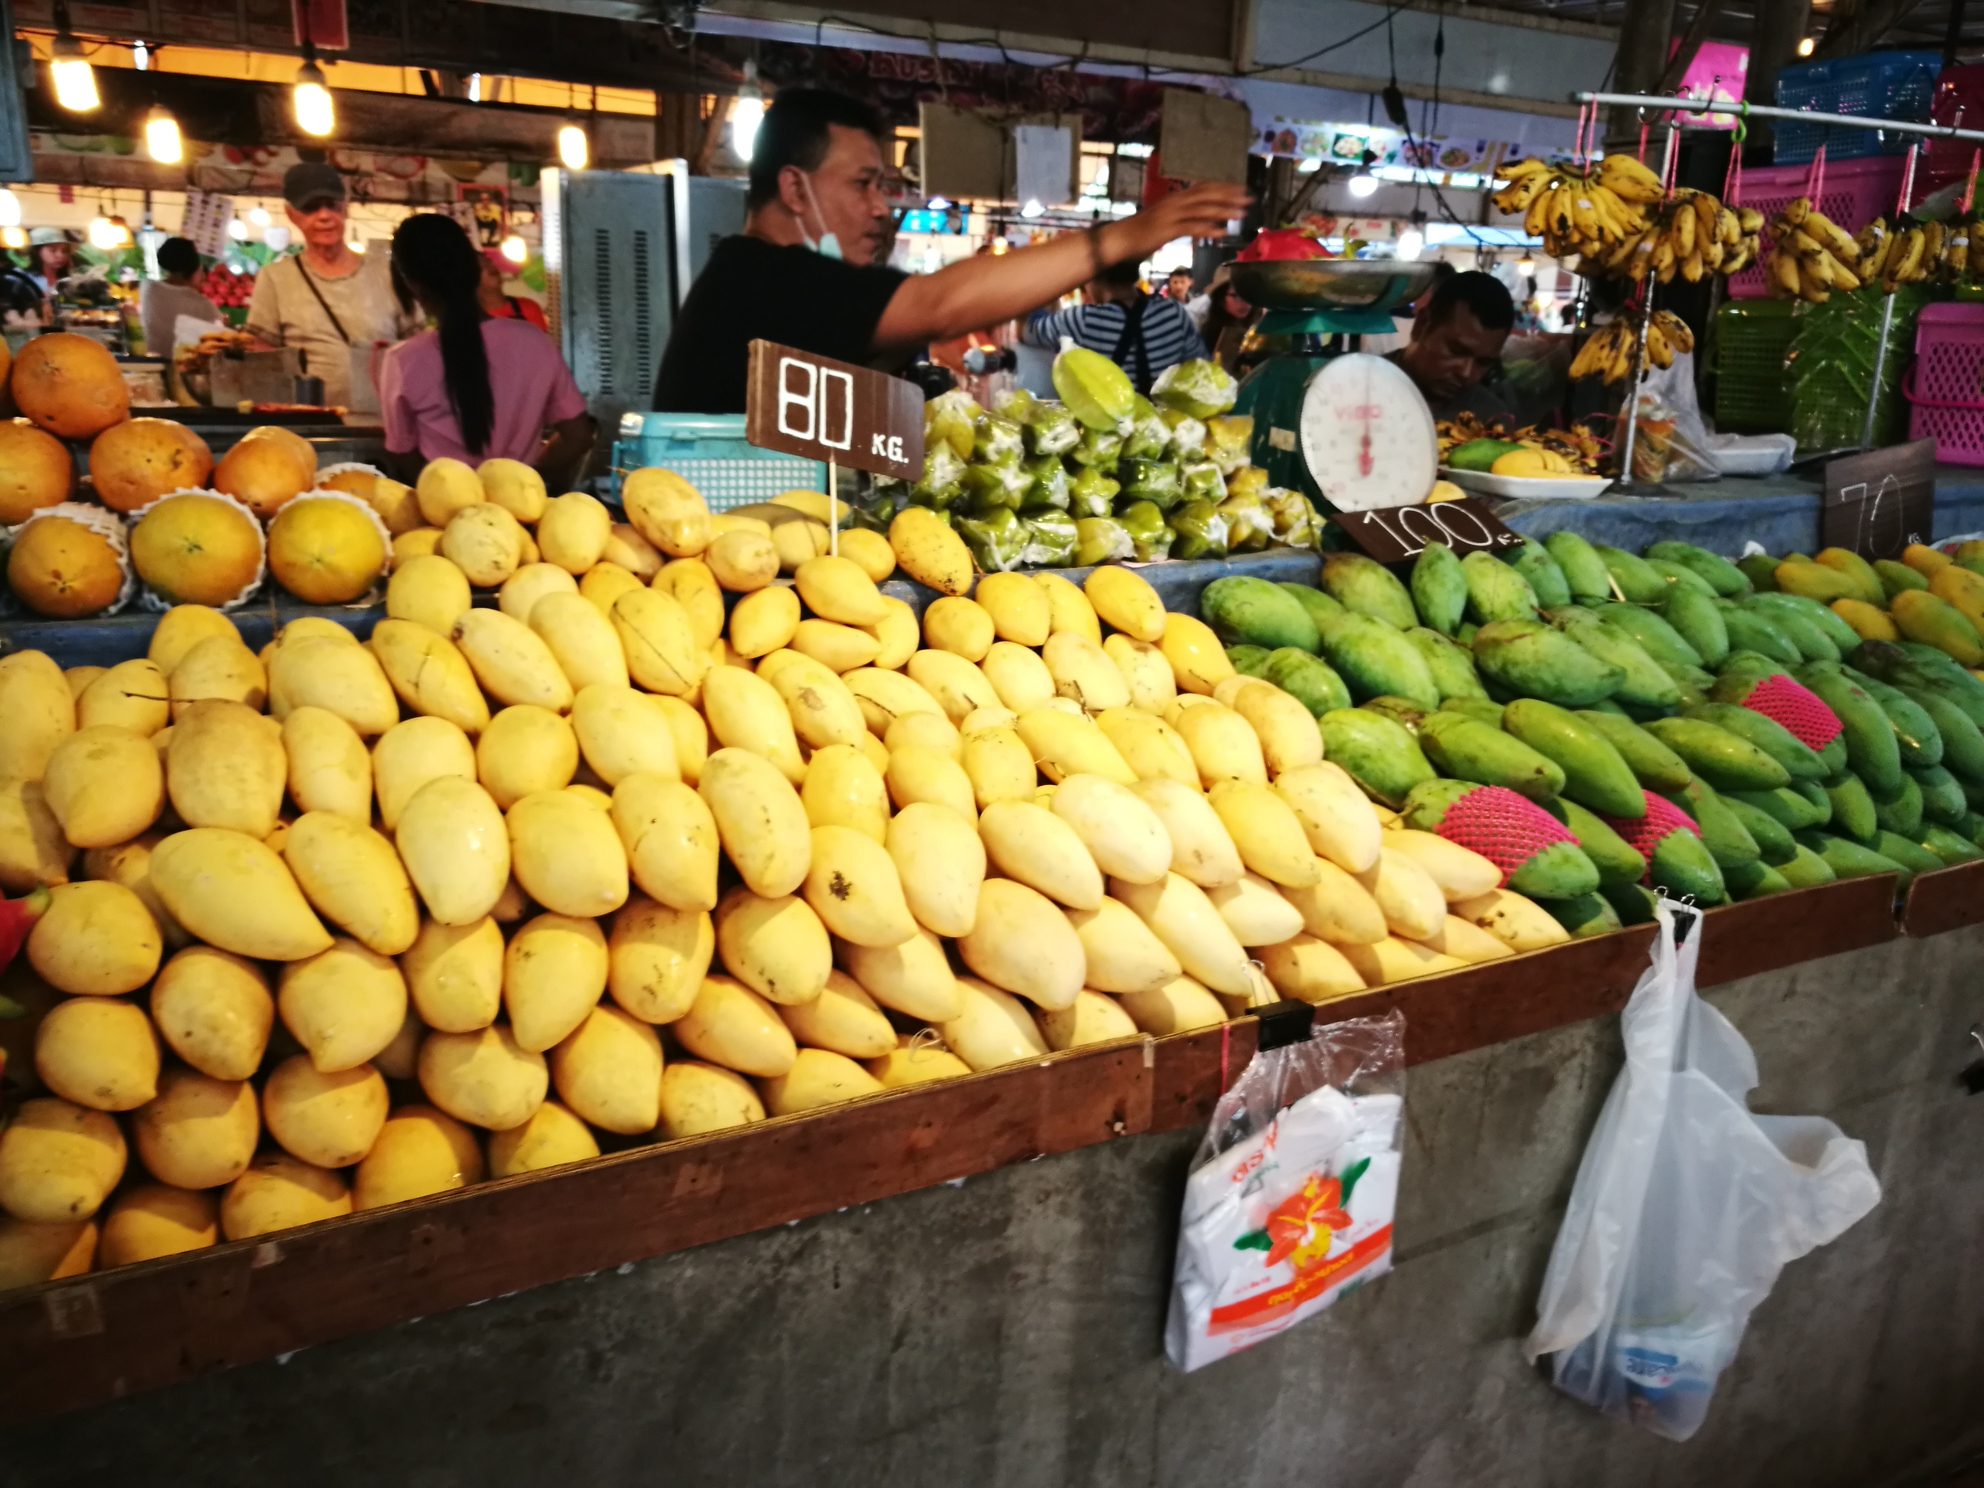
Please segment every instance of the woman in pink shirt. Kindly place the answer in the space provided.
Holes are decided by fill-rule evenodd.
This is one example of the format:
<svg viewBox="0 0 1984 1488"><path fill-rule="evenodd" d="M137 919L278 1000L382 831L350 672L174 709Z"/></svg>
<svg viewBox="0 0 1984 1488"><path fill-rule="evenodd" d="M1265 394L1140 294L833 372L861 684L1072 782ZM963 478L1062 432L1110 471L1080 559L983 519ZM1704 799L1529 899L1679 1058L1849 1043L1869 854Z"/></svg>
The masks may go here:
<svg viewBox="0 0 1984 1488"><path fill-rule="evenodd" d="M388 350L377 376L388 454L404 478L411 481L423 462L446 456L474 465L501 456L538 467L552 491L567 489L590 450L595 428L573 379L548 334L522 320L489 317L478 302L482 264L465 231L451 218L429 213L408 217L392 237L391 266L396 291L410 311L416 303L436 326Z"/></svg>

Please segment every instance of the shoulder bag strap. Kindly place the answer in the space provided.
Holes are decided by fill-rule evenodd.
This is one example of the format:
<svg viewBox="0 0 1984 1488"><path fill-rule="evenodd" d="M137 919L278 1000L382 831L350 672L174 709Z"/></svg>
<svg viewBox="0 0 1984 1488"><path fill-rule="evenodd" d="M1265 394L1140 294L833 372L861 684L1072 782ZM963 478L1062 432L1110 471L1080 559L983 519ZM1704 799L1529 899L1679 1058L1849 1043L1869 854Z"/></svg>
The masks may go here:
<svg viewBox="0 0 1984 1488"><path fill-rule="evenodd" d="M335 312L331 308L300 256L295 260L297 270L333 326L340 339L348 346L352 344L351 339Z"/></svg>
<svg viewBox="0 0 1984 1488"><path fill-rule="evenodd" d="M1144 315L1150 304L1150 296L1140 295L1133 305L1125 307L1125 321L1123 330L1111 353L1111 358L1129 374L1139 394L1147 394L1152 381L1148 351L1144 334ZM1133 358L1139 368L1133 371L1128 364Z"/></svg>

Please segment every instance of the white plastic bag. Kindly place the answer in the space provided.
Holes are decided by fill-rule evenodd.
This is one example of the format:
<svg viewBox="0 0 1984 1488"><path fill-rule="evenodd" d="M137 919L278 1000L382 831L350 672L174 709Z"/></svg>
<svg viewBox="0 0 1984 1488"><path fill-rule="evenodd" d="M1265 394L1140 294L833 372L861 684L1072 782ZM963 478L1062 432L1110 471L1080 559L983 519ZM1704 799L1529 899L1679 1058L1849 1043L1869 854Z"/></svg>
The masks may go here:
<svg viewBox="0 0 1984 1488"><path fill-rule="evenodd" d="M1403 1015L1395 1013L1314 1028L1306 1040L1257 1053L1217 1107L1187 1183L1166 1339L1167 1356L1181 1369L1191 1371L1270 1337L1328 1306L1347 1290L1390 1270L1403 1129Z"/></svg>
<svg viewBox="0 0 1984 1488"><path fill-rule="evenodd" d="M1751 1049L1732 1024L1693 991L1699 935L1676 946L1676 920L1696 927L1700 913L1662 899L1656 908L1660 929L1651 969L1642 976L1622 1020L1628 1064L1614 1085L1585 1153L1544 1282L1537 1321L1525 1348L1530 1359L1552 1353L1555 1384L1588 1404L1674 1440L1687 1440L1702 1424L1716 1379L1734 1357L1751 1312L1769 1292L1783 1265L1836 1238L1879 1203L1880 1191L1861 1144L1824 1118L1755 1116L1745 1102L1759 1075Z"/></svg>

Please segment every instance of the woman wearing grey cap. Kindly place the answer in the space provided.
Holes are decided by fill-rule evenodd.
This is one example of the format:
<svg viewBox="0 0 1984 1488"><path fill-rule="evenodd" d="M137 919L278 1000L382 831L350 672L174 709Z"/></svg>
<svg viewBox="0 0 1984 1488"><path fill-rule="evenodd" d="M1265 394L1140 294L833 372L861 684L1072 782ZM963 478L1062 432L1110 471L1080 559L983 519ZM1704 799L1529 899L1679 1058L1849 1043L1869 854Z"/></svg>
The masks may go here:
<svg viewBox="0 0 1984 1488"><path fill-rule="evenodd" d="M247 330L268 346L298 348L307 355L306 373L323 379L327 405L377 409L365 370L376 343L399 341L415 329L394 295L385 254L360 255L346 243L346 192L343 178L327 163L299 163L285 173L283 187L288 219L303 245L301 254L278 259L260 271L249 307Z"/></svg>

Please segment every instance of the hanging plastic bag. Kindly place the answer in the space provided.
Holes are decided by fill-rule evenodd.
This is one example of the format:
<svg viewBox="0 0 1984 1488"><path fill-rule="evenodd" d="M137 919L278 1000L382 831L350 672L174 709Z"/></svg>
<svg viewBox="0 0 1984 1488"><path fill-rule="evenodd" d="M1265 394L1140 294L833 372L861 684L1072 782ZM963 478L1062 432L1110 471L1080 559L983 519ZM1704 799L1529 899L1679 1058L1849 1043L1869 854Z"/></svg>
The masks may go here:
<svg viewBox="0 0 1984 1488"><path fill-rule="evenodd" d="M1543 1285L1537 1322L1525 1346L1530 1359L1552 1353L1556 1386L1600 1410L1674 1440L1688 1440L1702 1424L1718 1377L1734 1358L1750 1314L1769 1292L1783 1265L1836 1238L1878 1204L1881 1192L1862 1145L1825 1118L1755 1115L1745 1099L1759 1079L1754 1054L1734 1025L1694 993L1698 933L1676 945L1676 922L1698 928L1700 913L1663 899L1654 906L1659 926L1653 964L1640 980L1621 1022L1627 1057L1586 1150Z"/></svg>
<svg viewBox="0 0 1984 1488"><path fill-rule="evenodd" d="M1403 1015L1396 1013L1313 1028L1308 1039L1257 1053L1217 1106L1187 1182L1165 1347L1173 1364L1187 1372L1255 1345L1330 1305L1341 1294L1390 1270L1403 1133Z"/></svg>

